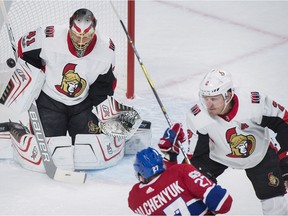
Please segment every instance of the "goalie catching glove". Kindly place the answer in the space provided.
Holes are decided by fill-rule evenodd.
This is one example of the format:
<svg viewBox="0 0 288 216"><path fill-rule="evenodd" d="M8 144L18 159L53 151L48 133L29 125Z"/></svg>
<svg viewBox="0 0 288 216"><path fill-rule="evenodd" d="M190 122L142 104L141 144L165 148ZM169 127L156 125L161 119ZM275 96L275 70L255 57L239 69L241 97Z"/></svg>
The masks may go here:
<svg viewBox="0 0 288 216"><path fill-rule="evenodd" d="M108 98L96 107L93 108L93 112L97 117L99 121L99 126L104 134L114 137L123 138L127 140L132 137L141 124L142 120L140 116L137 111L133 108L129 106L120 103L110 96Z"/></svg>
<svg viewBox="0 0 288 216"><path fill-rule="evenodd" d="M179 142L183 143L186 139L186 137L181 124L179 123L175 123L171 128L167 128L163 136L160 140L158 144L158 146L163 153L164 153L166 161L167 160L175 160L180 151L179 148Z"/></svg>

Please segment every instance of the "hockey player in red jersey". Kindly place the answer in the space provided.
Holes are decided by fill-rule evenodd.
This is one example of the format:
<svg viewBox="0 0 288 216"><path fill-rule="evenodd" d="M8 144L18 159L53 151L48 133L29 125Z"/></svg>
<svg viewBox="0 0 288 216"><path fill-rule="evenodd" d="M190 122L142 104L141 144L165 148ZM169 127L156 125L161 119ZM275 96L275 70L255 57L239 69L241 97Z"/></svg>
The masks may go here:
<svg viewBox="0 0 288 216"><path fill-rule="evenodd" d="M91 11L87 9L79 9L70 17L70 21L65 25L50 25L45 27L41 27L28 33L21 38L18 43L18 54L20 58L45 72L45 82L41 88L41 92L36 101L38 108L41 120L46 136L65 136L68 131L74 143L76 134L100 133L96 116L92 112L92 105L96 106L106 99L107 95L113 96L116 85L116 79L114 75L115 59L115 47L111 39L103 39L100 34L96 31L97 20Z"/></svg>
<svg viewBox="0 0 288 216"><path fill-rule="evenodd" d="M278 103L267 96L257 91L249 92L245 92L240 89L234 89L231 74L221 70L211 70L204 78L200 85L200 91L199 93L200 101L193 103L187 116L188 142L189 148L188 153L193 156L190 160L193 165L215 181L218 176L223 173L228 166L237 169L244 169L254 188L256 195L261 202L263 214L268 215L288 215L288 205L284 195L286 193L285 182L287 186L288 178L288 113L286 109ZM276 139L281 146L275 146L271 140L270 133L268 129L270 129L276 133Z"/></svg>
<svg viewBox="0 0 288 216"><path fill-rule="evenodd" d="M198 171L194 166L187 164L176 164L166 169L162 157L155 149L149 147L137 153L134 164L134 168L140 182L134 185L129 194L128 201L129 207L134 213L142 215L202 215L209 214L226 213L231 209L232 199L227 190L214 183Z"/></svg>

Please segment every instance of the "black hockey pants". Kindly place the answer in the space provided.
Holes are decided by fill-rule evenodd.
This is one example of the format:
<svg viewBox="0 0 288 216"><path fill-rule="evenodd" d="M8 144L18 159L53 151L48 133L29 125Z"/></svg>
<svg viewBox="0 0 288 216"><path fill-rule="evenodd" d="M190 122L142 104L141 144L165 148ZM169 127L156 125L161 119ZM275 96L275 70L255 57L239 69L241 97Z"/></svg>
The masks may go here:
<svg viewBox="0 0 288 216"><path fill-rule="evenodd" d="M263 199L267 199L278 196L285 195L286 191L282 177L278 158L275 150L269 147L265 156L261 162L257 165L255 167L251 168L245 170L248 177L252 184L257 197L262 200ZM193 165L201 171L201 172L212 180L216 182L216 178L224 172L227 167L210 159L209 156L209 151L204 154L199 155L196 157L192 157L190 161Z"/></svg>
<svg viewBox="0 0 288 216"><path fill-rule="evenodd" d="M74 144L76 134L84 134L99 133L98 123L98 119L92 112L92 103L87 99L79 104L71 106L68 106L53 99L48 96L42 91L41 93L36 101L41 121L46 137L59 136L65 136L68 132L72 139L72 143Z"/></svg>

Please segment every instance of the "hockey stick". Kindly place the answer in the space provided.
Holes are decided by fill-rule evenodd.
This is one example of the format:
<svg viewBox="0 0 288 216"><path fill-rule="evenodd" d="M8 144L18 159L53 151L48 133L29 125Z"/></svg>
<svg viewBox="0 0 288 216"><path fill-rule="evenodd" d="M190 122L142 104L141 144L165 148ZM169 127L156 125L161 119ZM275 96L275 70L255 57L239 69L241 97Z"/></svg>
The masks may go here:
<svg viewBox="0 0 288 216"><path fill-rule="evenodd" d="M114 12L118 18L123 29L124 30L127 37L128 41L132 47L135 55L137 58L143 72L147 80L160 107L168 123L169 127L172 127L172 123L167 113L165 108L158 95L155 88L153 83L149 76L145 66L142 61L132 40L121 18L111 0L109 1L114 11ZM185 161L187 164L191 164L189 159L184 149L182 144L179 141L179 147L184 157Z"/></svg>
<svg viewBox="0 0 288 216"><path fill-rule="evenodd" d="M6 9L4 2L4 0L0 0L1 11L2 13L3 20L6 26L8 33L9 38L13 52L14 55L16 60L17 60L17 53L15 40L12 30L10 23L8 21L8 17Z"/></svg>
<svg viewBox="0 0 288 216"><path fill-rule="evenodd" d="M48 150L47 144L42 124L41 123L39 115L35 101L34 101L28 111L29 116L36 140L42 159L43 164L47 175L52 179L59 181L75 183L84 183L87 177L86 173L69 171L58 168L56 166ZM8 18L7 12L3 0L0 0L0 4L2 15L8 31L10 41L14 54L16 61L18 57L16 50L16 45L12 29L10 24Z"/></svg>

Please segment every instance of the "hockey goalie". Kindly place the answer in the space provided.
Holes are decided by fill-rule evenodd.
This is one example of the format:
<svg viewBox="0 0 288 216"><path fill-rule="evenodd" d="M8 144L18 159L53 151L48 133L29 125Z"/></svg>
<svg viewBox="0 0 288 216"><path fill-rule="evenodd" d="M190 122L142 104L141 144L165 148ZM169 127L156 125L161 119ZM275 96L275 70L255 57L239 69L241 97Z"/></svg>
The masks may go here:
<svg viewBox="0 0 288 216"><path fill-rule="evenodd" d="M68 134L65 136L46 137L47 148L56 166L64 169L73 170L94 170L106 168L116 165L125 155L134 154L138 151L150 145L151 141L151 122L143 120L137 111L133 107L120 103L113 96L108 96L106 100L94 107L92 112L98 119L98 125L93 124L89 125L89 129L98 131L98 133L88 134L77 134L74 141ZM44 159L39 152L36 136L30 124L25 125L21 122L16 122L8 121L0 123L0 159L13 159L19 163L23 168L39 172L45 172L43 164ZM6 78L7 84L6 86L5 79L1 79L0 84L0 103L17 113L25 113L37 98L45 81L45 74L39 69L33 66L19 58L13 71L11 79ZM2 77L7 76L8 72L6 71L0 73ZM1 105L0 109L4 107Z"/></svg>

